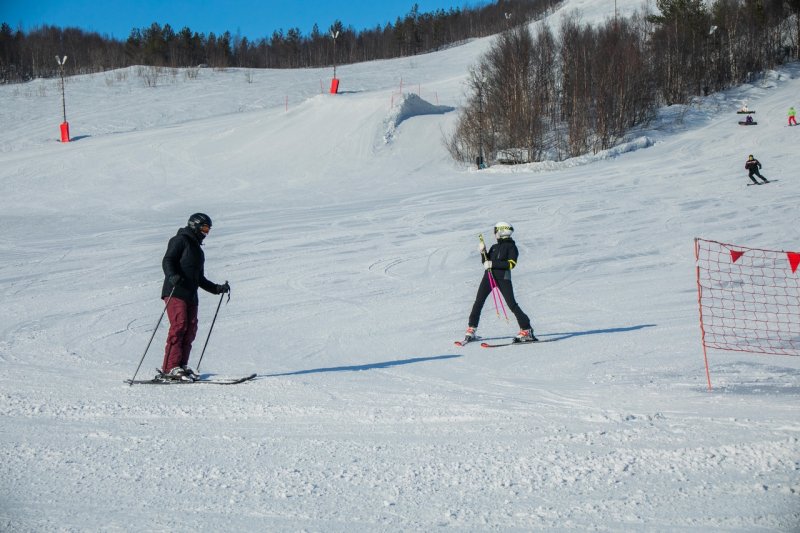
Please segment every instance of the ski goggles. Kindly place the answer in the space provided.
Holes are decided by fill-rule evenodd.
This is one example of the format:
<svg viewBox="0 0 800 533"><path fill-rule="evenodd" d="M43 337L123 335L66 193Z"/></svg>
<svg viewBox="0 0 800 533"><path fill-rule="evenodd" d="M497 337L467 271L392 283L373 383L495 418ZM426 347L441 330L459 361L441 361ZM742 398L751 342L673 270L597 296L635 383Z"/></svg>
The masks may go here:
<svg viewBox="0 0 800 533"><path fill-rule="evenodd" d="M200 230L204 235L208 235L209 231L210 233L211 226L208 225L208 224L204 224L200 226Z"/></svg>

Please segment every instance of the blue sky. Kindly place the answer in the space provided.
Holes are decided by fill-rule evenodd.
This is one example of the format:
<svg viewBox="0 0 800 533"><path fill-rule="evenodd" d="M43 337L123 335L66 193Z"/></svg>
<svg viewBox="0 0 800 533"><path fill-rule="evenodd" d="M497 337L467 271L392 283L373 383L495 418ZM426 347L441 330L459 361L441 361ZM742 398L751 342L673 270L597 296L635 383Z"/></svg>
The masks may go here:
<svg viewBox="0 0 800 533"><path fill-rule="evenodd" d="M229 0L225 1L187 0L158 1L154 0L0 0L0 22L6 22L14 29L21 28L25 31L44 24L62 27L75 27L104 34L122 40L127 38L132 28L149 27L154 21L162 25L168 23L177 31L186 26L195 31L207 34L211 32L218 34L228 31L253 39L270 36L277 29L299 28L304 36L309 34L315 22L323 32L337 19L359 30L384 24L408 13L416 2L421 12L430 12L440 8L447 10L452 7L475 6L487 3L479 0L282 0Z"/></svg>

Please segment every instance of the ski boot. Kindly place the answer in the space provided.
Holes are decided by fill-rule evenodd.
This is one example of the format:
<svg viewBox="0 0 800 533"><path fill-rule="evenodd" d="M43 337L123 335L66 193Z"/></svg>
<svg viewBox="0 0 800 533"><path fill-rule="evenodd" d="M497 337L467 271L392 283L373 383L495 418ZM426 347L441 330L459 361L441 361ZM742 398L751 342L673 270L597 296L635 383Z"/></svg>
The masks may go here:
<svg viewBox="0 0 800 533"><path fill-rule="evenodd" d="M183 371L185 376L189 377L192 381L196 381L200 379L200 375L198 374L192 369L187 365L185 365L180 367Z"/></svg>
<svg viewBox="0 0 800 533"><path fill-rule="evenodd" d="M539 339L534 336L532 329L522 329L514 338L514 343L524 343L537 342Z"/></svg>
<svg viewBox="0 0 800 533"><path fill-rule="evenodd" d="M179 367L174 367L167 373L162 375L167 379L175 381L193 381L193 379L187 375L183 368Z"/></svg>

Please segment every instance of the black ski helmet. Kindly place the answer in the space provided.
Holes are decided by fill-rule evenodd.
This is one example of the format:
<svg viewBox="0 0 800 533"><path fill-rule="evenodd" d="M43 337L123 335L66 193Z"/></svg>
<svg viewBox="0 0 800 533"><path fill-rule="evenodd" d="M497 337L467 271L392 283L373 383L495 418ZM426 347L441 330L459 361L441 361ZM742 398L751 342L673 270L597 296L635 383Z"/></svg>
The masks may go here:
<svg viewBox="0 0 800 533"><path fill-rule="evenodd" d="M190 216L188 221L187 226L191 229L197 234L201 233L202 226L206 225L211 229L212 222L209 216L203 213L195 213Z"/></svg>

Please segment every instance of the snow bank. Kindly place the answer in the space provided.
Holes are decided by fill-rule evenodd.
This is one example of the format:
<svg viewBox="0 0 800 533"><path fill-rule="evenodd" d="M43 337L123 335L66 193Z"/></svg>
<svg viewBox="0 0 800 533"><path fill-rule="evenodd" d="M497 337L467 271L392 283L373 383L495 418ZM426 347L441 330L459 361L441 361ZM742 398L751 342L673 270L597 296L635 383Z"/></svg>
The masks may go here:
<svg viewBox="0 0 800 533"><path fill-rule="evenodd" d="M444 105L435 105L412 93L407 94L403 94L396 100L384 122L385 126L384 143L388 144L393 140L401 123L412 118L425 115L440 115L454 111L455 107Z"/></svg>

